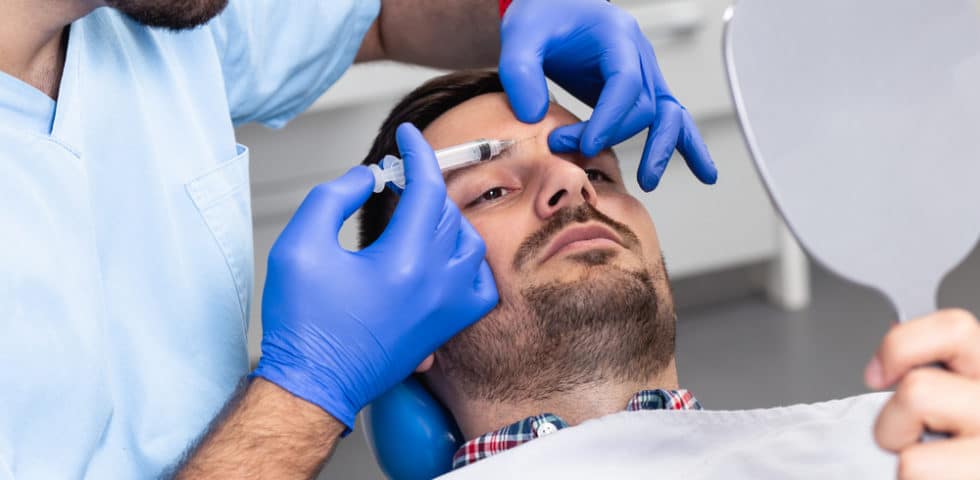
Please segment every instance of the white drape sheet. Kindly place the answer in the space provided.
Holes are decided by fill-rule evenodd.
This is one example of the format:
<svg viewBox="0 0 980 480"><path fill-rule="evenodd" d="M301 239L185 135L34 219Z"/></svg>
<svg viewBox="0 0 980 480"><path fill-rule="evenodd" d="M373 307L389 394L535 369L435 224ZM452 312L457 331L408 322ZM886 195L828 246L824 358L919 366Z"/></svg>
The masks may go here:
<svg viewBox="0 0 980 480"><path fill-rule="evenodd" d="M877 393L820 403L763 409L734 411L651 411L623 412L588 421L453 472L440 478L449 479L553 478L558 479L603 478L737 479L817 479L842 478L883 479L895 478L897 465L895 456L879 449L874 443L872 430L874 419L891 393Z"/></svg>

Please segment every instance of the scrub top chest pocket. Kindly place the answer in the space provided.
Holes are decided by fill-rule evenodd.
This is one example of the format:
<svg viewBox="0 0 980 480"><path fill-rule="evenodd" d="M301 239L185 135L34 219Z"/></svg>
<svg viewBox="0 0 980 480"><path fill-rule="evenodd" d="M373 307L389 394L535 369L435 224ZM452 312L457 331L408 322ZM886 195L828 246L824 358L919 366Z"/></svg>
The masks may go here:
<svg viewBox="0 0 980 480"><path fill-rule="evenodd" d="M225 259L238 296L242 317L242 331L244 336L247 326L254 273L252 221L249 186L249 152L248 147L238 144L236 157L219 165L188 183L185 188L204 219Z"/></svg>

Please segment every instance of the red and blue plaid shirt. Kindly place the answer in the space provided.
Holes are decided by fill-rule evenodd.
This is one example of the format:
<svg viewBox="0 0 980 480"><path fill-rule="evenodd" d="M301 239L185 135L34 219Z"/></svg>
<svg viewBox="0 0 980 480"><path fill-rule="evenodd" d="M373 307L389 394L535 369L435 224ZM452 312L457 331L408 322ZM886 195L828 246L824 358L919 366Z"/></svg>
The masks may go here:
<svg viewBox="0 0 980 480"><path fill-rule="evenodd" d="M542 436L548 435L569 426L555 414L545 413L540 415L532 416L503 428L480 436L463 444L453 456L453 469L460 468L528 442ZM657 389L642 391L634 395L625 407L625 411L652 410L701 410L701 405L688 390L669 390Z"/></svg>

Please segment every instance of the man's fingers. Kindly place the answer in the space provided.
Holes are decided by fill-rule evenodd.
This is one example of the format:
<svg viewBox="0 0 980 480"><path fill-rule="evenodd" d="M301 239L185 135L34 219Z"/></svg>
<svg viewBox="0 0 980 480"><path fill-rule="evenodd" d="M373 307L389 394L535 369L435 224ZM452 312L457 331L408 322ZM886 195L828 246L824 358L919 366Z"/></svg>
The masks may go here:
<svg viewBox="0 0 980 480"><path fill-rule="evenodd" d="M379 241L391 237L395 238L399 242L410 242L416 245L423 245L431 240L433 235L440 223L445 222L446 189L441 172L433 151L416 127L406 123L399 126L396 132L396 138L404 163L406 185L389 225Z"/></svg>
<svg viewBox="0 0 980 480"><path fill-rule="evenodd" d="M660 107L657 121L655 126L651 128L646 142L637 174L638 182L643 190L649 192L656 188L672 155L676 148L678 136L682 125L682 120L678 114L681 108L672 102L664 102Z"/></svg>
<svg viewBox="0 0 980 480"><path fill-rule="evenodd" d="M972 314L963 310L950 309L894 326L884 338L872 363L878 362L877 366L868 368L867 382L871 388L880 389L893 384L915 367L941 362L955 372L976 380L980 380L980 325Z"/></svg>
<svg viewBox="0 0 980 480"><path fill-rule="evenodd" d="M938 368L923 367L911 372L900 382L896 391L883 408L876 421L875 436L877 443L883 448L894 452L898 452L917 443L925 430L967 436L980 435L980 416L976 415L977 405L980 405L980 383Z"/></svg>
<svg viewBox="0 0 980 480"><path fill-rule="evenodd" d="M332 181L321 184L313 188L304 200L285 229L282 236L287 236L294 232L300 232L305 236L312 236L316 242L332 242L339 245L337 236L344 221L366 202L373 190L373 176L366 167L356 166L340 177Z"/></svg>
<svg viewBox="0 0 980 480"><path fill-rule="evenodd" d="M934 479L953 480L976 480L980 474L980 438L974 437L919 444L900 452L898 463L898 480L930 480Z"/></svg>
<svg viewBox="0 0 980 480"><path fill-rule="evenodd" d="M718 175L718 171L702 138L691 116L685 109L681 106L682 125L679 142L677 148L685 160L692 173L702 182L709 185L716 183Z"/></svg>
<svg viewBox="0 0 980 480"><path fill-rule="evenodd" d="M498 69L500 79L516 117L521 121L527 123L536 123L542 120L548 111L550 102L545 74L543 70L542 46L508 41L509 37L505 35Z"/></svg>

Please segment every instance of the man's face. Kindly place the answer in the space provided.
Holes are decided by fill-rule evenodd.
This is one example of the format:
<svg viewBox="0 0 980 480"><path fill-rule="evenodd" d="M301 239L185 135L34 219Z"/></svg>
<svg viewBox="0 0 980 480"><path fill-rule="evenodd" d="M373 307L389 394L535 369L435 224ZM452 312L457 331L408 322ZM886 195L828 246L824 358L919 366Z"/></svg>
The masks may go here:
<svg viewBox="0 0 980 480"><path fill-rule="evenodd" d="M435 376L444 375L454 389L467 396L493 400L531 395L541 398L586 383L615 378L641 379L662 369L673 355L673 307L655 228L646 208L626 190L615 154L606 150L594 158L552 153L547 145L547 136L555 127L579 121L567 111L554 104L543 122L530 126L515 119L503 94L488 94L471 99L441 116L422 132L436 150L480 138L513 139L520 142L496 160L446 174L448 194L485 240L488 260L500 293L500 306L476 324L456 337L436 353Z"/></svg>
<svg viewBox="0 0 980 480"><path fill-rule="evenodd" d="M220 13L227 4L228 0L105 0L106 5L119 11L141 24L152 27L161 27L176 30L181 30L195 27L204 24Z"/></svg>

